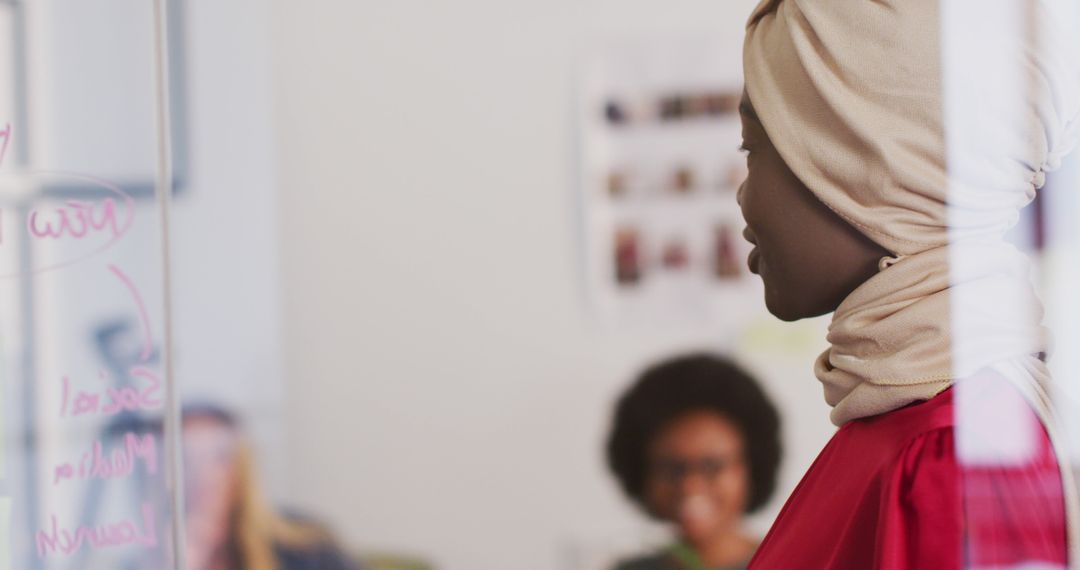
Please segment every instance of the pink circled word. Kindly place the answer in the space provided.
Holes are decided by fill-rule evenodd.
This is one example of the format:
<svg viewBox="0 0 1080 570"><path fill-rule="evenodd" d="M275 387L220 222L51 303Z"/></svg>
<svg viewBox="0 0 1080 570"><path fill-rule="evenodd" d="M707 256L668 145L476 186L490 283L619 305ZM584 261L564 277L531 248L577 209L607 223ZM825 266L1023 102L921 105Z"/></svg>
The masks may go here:
<svg viewBox="0 0 1080 570"><path fill-rule="evenodd" d="M66 183L71 183L103 189L115 195L98 202L97 215L94 207L88 202L72 200L67 202L65 207L56 210L55 218L50 222L38 218L36 209L27 216L26 225L30 238L53 239L63 236L74 237L81 235L89 240L90 235L101 235L104 241L67 259L19 271L0 274L0 279L16 278L24 274L37 275L69 267L100 254L114 246L123 239L134 223L135 211L135 200L118 186L100 179L83 175L54 171L32 171L25 174L30 177L62 179ZM118 216L117 207L122 204L125 215Z"/></svg>
<svg viewBox="0 0 1080 570"><path fill-rule="evenodd" d="M121 233L116 216L116 202L112 197L103 199L100 205L100 219L95 219L95 203L78 200L69 200L65 202L66 206L55 210L55 220L45 220L39 224L38 217L40 213L36 208L29 213L27 219L27 228L30 235L36 238L47 238L58 239L66 236L76 239L82 239L92 232L99 232L108 229L114 239Z"/></svg>

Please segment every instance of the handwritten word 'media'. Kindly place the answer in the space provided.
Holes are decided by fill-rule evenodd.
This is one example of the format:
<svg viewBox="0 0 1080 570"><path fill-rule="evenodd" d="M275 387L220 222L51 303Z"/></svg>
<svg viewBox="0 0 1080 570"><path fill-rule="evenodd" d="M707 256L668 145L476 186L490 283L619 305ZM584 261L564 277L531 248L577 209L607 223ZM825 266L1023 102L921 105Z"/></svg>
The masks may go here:
<svg viewBox="0 0 1080 570"><path fill-rule="evenodd" d="M154 520L154 513L151 503L143 503L141 508L142 520L142 529L138 528L135 520L122 520L114 523L97 526L81 526L73 530L60 528L56 516L51 515L51 531L41 530L36 535L37 554L41 559L51 554L60 554L69 555L77 551L85 545L92 549L133 544L152 548L158 543Z"/></svg>
<svg viewBox="0 0 1080 570"><path fill-rule="evenodd" d="M133 367L129 372L131 376L146 380L149 384L140 391L132 387L114 388L107 388L104 393L90 392L80 390L72 400L70 393L70 379L66 376L62 378L63 387L62 394L61 416L91 414L114 415L123 411L152 410L160 408L163 400L155 396L161 387L161 380L155 372L143 367Z"/></svg>
<svg viewBox="0 0 1080 570"><path fill-rule="evenodd" d="M156 474L158 466L156 443L153 434L144 434L141 438L133 432L124 434L123 445L112 450L111 454L105 453L103 444L99 441L94 442L91 450L84 453L77 465L70 463L59 464L54 470L54 486L64 479L106 479L128 477L134 472L137 462L141 460L147 474Z"/></svg>

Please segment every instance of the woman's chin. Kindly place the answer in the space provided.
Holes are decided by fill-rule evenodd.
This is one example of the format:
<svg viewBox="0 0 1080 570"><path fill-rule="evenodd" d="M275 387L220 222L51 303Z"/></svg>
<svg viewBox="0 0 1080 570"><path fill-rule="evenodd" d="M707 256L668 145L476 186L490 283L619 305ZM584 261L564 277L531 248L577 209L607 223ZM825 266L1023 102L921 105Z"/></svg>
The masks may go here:
<svg viewBox="0 0 1080 570"><path fill-rule="evenodd" d="M814 299L800 295L793 291L782 292L769 287L766 282L765 295L765 302L767 310L775 317L786 322L794 322L804 319L817 317L835 311L835 304L824 303L820 302L810 304Z"/></svg>
<svg viewBox="0 0 1080 570"><path fill-rule="evenodd" d="M794 322L806 317L800 309L792 305L787 299L775 294L771 294L767 288L765 296L765 302L767 310L774 316L783 321L788 322Z"/></svg>
<svg viewBox="0 0 1080 570"><path fill-rule="evenodd" d="M679 517L678 526L680 534L684 541L692 545L706 544L715 538L722 525L718 512L703 509L698 512L684 513Z"/></svg>
<svg viewBox="0 0 1080 570"><path fill-rule="evenodd" d="M709 543L716 533L716 529L711 526L707 526L699 525L691 527L681 524L679 529L681 539L686 543L696 548Z"/></svg>

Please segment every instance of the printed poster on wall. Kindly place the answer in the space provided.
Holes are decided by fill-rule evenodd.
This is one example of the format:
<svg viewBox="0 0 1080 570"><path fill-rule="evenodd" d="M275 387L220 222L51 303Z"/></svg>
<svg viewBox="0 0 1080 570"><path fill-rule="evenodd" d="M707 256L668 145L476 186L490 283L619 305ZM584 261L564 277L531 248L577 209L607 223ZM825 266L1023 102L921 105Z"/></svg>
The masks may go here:
<svg viewBox="0 0 1080 570"><path fill-rule="evenodd" d="M738 110L742 87L738 55L715 39L678 37L610 41L591 50L581 69L579 115L581 146L579 189L583 224L582 257L589 307L602 321L617 325L669 323L719 323L734 325L760 313L760 285L748 271L746 260L750 247L741 236L744 226L735 196L746 172Z"/></svg>

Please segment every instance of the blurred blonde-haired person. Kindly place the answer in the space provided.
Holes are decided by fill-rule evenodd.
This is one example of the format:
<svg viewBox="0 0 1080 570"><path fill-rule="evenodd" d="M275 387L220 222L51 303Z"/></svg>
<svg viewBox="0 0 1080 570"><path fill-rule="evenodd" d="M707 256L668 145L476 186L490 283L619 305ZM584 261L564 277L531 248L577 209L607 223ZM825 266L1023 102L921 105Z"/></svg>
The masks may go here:
<svg viewBox="0 0 1080 570"><path fill-rule="evenodd" d="M314 524L286 517L278 513L263 496L258 480L253 452L234 415L222 408L206 404L186 407L183 414L182 437L184 450L187 550L187 566L189 570L361 570L341 552L328 532Z"/></svg>

